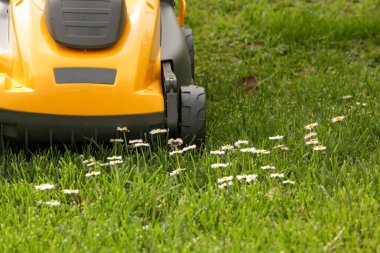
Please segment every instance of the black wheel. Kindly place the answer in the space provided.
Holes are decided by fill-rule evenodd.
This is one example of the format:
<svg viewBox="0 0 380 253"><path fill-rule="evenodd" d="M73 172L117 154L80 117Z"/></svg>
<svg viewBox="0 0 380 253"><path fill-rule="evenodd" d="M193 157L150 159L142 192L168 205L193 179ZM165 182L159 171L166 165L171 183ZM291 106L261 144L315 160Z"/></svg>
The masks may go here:
<svg viewBox="0 0 380 253"><path fill-rule="evenodd" d="M187 27L183 28L182 27L186 41L188 49L189 57L190 57L191 67L192 74L193 80L194 78L194 44L193 33L191 28L185 28Z"/></svg>
<svg viewBox="0 0 380 253"><path fill-rule="evenodd" d="M181 137L185 144L195 143L198 147L204 144L206 136L206 118L205 95L205 91L203 87L199 87L194 85L188 86L181 86L181 95L180 116L181 120L180 125L180 131Z"/></svg>

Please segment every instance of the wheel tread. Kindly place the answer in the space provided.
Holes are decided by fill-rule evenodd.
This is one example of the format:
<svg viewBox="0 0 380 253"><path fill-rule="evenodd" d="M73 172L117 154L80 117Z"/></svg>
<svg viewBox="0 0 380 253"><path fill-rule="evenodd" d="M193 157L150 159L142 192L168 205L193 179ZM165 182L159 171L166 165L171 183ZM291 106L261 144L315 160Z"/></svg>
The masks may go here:
<svg viewBox="0 0 380 253"><path fill-rule="evenodd" d="M190 144L193 140L197 145L201 145L204 143L206 135L206 114L205 101L206 97L204 88L193 85L181 87L181 114L182 112L181 121L181 137L185 143Z"/></svg>

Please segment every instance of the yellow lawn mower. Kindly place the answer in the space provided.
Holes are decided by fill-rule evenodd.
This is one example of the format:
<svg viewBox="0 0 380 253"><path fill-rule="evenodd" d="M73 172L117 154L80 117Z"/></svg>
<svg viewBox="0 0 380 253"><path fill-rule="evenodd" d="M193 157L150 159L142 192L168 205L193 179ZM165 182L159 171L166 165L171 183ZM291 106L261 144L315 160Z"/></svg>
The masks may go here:
<svg viewBox="0 0 380 253"><path fill-rule="evenodd" d="M92 138L99 141L106 141L119 135L115 128L127 126L131 137L142 137L152 129L159 128L168 128L171 137L180 137L187 143L194 142L200 144L205 140L205 88L194 86L194 59L192 29L182 27L186 9L185 0L180 0L179 17L174 8L175 0L0 0L0 137L3 142L25 144L32 143L73 143Z"/></svg>

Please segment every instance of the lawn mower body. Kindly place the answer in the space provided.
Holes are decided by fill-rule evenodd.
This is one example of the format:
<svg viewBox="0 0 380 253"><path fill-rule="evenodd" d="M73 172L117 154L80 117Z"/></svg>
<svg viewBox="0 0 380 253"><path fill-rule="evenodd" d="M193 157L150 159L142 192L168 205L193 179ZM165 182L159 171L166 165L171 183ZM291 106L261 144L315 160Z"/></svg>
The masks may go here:
<svg viewBox="0 0 380 253"><path fill-rule="evenodd" d="M12 0L8 1L0 0L0 138L12 142L22 142L26 144L30 142L75 142L90 139L105 141L118 136L117 127L129 127L131 137L141 137L151 129L171 127L172 135L181 136L181 87L192 87L193 81L189 52L183 30L180 26L171 1L147 0L114 0L108 1L74 0ZM175 107L169 95L171 91L176 94ZM175 80L176 86L165 85L171 81Z"/></svg>

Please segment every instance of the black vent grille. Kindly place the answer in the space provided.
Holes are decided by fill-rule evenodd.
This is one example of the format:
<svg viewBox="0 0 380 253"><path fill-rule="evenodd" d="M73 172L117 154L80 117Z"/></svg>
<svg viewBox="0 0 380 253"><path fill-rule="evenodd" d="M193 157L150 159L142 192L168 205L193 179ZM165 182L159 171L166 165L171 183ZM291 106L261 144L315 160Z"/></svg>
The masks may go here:
<svg viewBox="0 0 380 253"><path fill-rule="evenodd" d="M45 20L48 28L53 38L59 43L72 48L89 49L96 49L109 47L116 43L124 29L126 22L127 13L125 0L47 0L45 3Z"/></svg>

